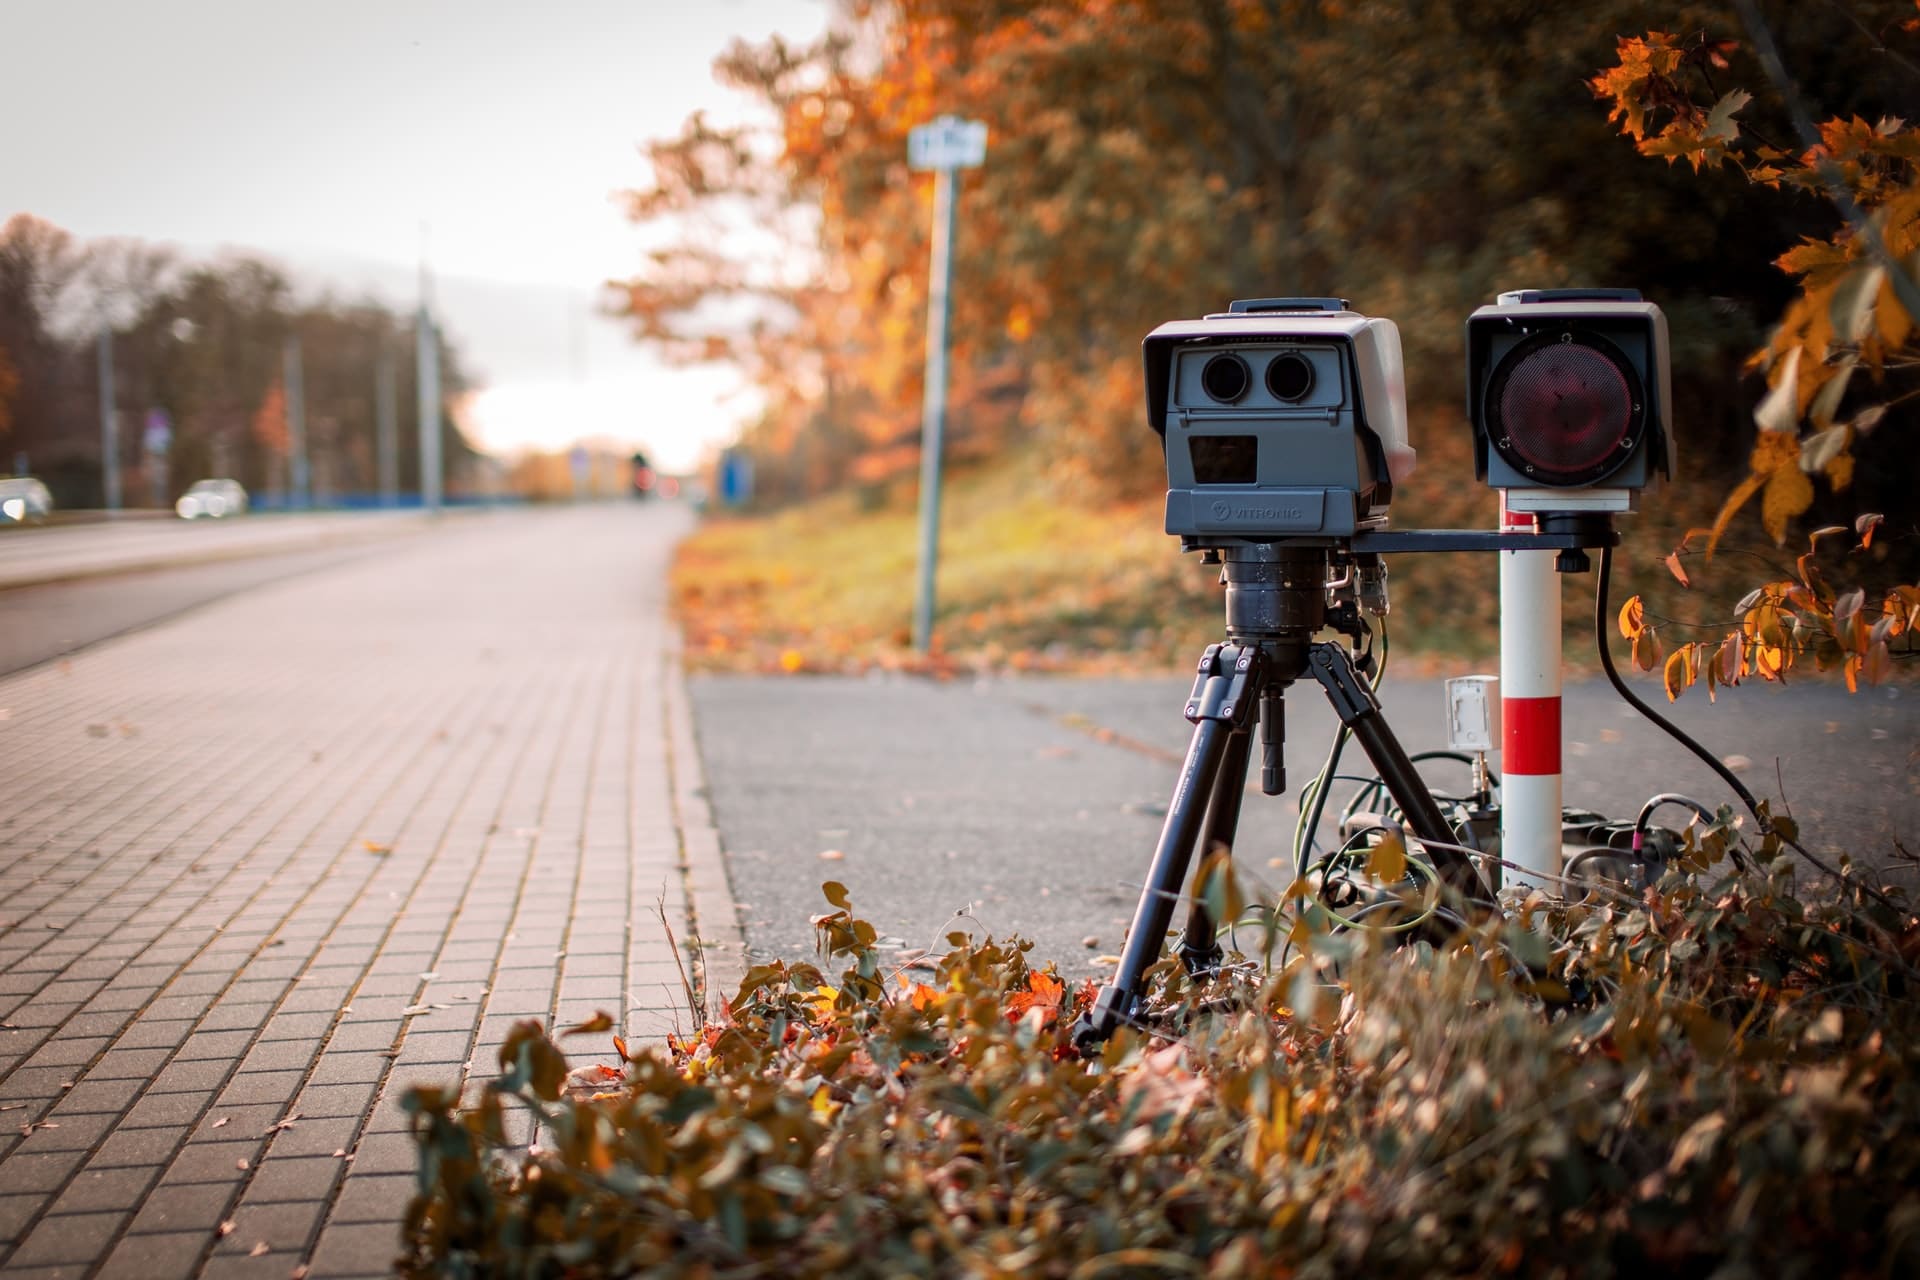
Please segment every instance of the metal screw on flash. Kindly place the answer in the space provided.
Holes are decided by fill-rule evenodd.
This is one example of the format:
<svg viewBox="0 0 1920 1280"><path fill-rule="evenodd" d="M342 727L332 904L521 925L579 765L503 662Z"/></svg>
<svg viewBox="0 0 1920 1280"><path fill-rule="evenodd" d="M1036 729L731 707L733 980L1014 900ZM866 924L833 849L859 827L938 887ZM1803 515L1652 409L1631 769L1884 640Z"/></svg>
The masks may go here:
<svg viewBox="0 0 1920 1280"><path fill-rule="evenodd" d="M1223 705L1221 711L1222 715L1231 717L1234 713L1235 707L1234 703L1228 702Z"/></svg>
<svg viewBox="0 0 1920 1280"><path fill-rule="evenodd" d="M1507 436L1502 436L1497 443L1497 447L1503 450L1511 447L1511 439Z"/></svg>
<svg viewBox="0 0 1920 1280"><path fill-rule="evenodd" d="M1199 708L1197 703L1189 703L1186 710L1186 714L1190 717L1197 714Z"/></svg>
<svg viewBox="0 0 1920 1280"><path fill-rule="evenodd" d="M1524 471L1529 475L1534 474L1536 469L1534 465L1529 464L1524 466Z"/></svg>

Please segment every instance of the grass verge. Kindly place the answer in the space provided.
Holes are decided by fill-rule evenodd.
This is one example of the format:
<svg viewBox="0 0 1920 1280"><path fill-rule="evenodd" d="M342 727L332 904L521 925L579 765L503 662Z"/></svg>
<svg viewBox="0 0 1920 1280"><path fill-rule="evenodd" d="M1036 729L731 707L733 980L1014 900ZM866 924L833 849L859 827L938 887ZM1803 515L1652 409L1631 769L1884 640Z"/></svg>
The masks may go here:
<svg viewBox="0 0 1920 1280"><path fill-rule="evenodd" d="M910 647L917 577L918 518L911 484L888 491L844 491L774 513L711 516L681 546L671 581L676 610L688 633L688 664L699 671L858 672L877 668L938 673L969 669L1151 671L1185 669L1221 630L1223 600L1216 574L1163 533L1160 500L1097 504L1062 490L1038 459L1025 456L962 472L950 479L945 494L933 653L922 656ZM1711 493L1668 493L1646 513L1622 519L1613 607L1641 593L1667 644L1722 633L1733 624L1735 601L1760 580L1789 575L1793 554L1732 537L1712 574L1694 560L1695 590L1684 590L1661 562L1688 527L1711 517ZM1395 661L1432 673L1493 668L1498 642L1498 562L1491 555L1405 554L1389 559ZM1480 486L1424 487L1395 502L1396 527L1490 528L1495 515L1494 497ZM1561 576L1568 666L1594 670L1591 573ZM1616 654L1625 666L1626 648L1615 635Z"/></svg>

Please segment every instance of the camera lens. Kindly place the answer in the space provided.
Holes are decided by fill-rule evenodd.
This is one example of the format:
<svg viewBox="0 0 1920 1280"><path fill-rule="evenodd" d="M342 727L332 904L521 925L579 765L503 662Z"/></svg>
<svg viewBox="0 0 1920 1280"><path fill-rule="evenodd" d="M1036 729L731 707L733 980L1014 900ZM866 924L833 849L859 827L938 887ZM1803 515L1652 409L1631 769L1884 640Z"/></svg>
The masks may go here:
<svg viewBox="0 0 1920 1280"><path fill-rule="evenodd" d="M1209 398L1221 403L1235 403L1245 395L1251 384L1251 374L1247 363L1238 354L1220 353L1208 359L1202 369L1200 379L1202 388Z"/></svg>
<svg viewBox="0 0 1920 1280"><path fill-rule="evenodd" d="M1595 333L1538 334L1521 343L1502 360L1490 380L1488 402L1496 450L1539 483L1560 486L1588 484L1605 477L1622 465L1645 430L1645 415L1638 377L1622 351Z"/></svg>
<svg viewBox="0 0 1920 1280"><path fill-rule="evenodd" d="M1293 402L1303 398L1312 388L1314 380L1313 364L1300 354L1290 352L1279 355L1269 363L1266 372L1266 383L1270 392L1281 401Z"/></svg>

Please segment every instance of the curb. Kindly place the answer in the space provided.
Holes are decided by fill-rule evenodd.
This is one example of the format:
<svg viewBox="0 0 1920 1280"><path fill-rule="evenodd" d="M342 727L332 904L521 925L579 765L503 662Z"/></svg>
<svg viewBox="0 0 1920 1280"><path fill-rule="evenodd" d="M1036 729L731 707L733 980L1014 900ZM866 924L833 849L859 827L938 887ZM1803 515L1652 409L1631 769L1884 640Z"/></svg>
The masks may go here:
<svg viewBox="0 0 1920 1280"><path fill-rule="evenodd" d="M663 663L665 717L674 818L680 835L688 912L695 935L689 941L699 957L698 991L704 1007L712 1014L740 986L748 967L745 932L727 874L719 834L713 820L692 715L682 659L684 639L678 625L669 623Z"/></svg>
<svg viewBox="0 0 1920 1280"><path fill-rule="evenodd" d="M346 548L429 531L433 527L430 516L402 518L393 525L347 529L321 529L280 540L188 549L176 548L155 554L135 555L119 561L42 571L26 568L10 574L0 569L0 592L209 565L336 548Z"/></svg>

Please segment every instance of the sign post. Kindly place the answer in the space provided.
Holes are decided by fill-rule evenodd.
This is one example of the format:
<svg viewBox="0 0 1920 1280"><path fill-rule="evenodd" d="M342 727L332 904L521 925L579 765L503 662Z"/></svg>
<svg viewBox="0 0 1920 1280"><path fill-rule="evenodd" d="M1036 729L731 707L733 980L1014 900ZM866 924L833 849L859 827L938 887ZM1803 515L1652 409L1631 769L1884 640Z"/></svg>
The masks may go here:
<svg viewBox="0 0 1920 1280"><path fill-rule="evenodd" d="M97 352L99 396L101 414L103 506L109 511L118 511L122 504L119 443L112 327L103 322L99 331Z"/></svg>
<svg viewBox="0 0 1920 1280"><path fill-rule="evenodd" d="M988 130L985 123L944 116L909 131L909 164L914 170L931 170L936 177L934 223L929 282L927 356L924 384L920 517L919 571L913 630L915 649L925 654L932 640L947 372L948 331L951 317L952 250L956 221L958 170L983 164Z"/></svg>

